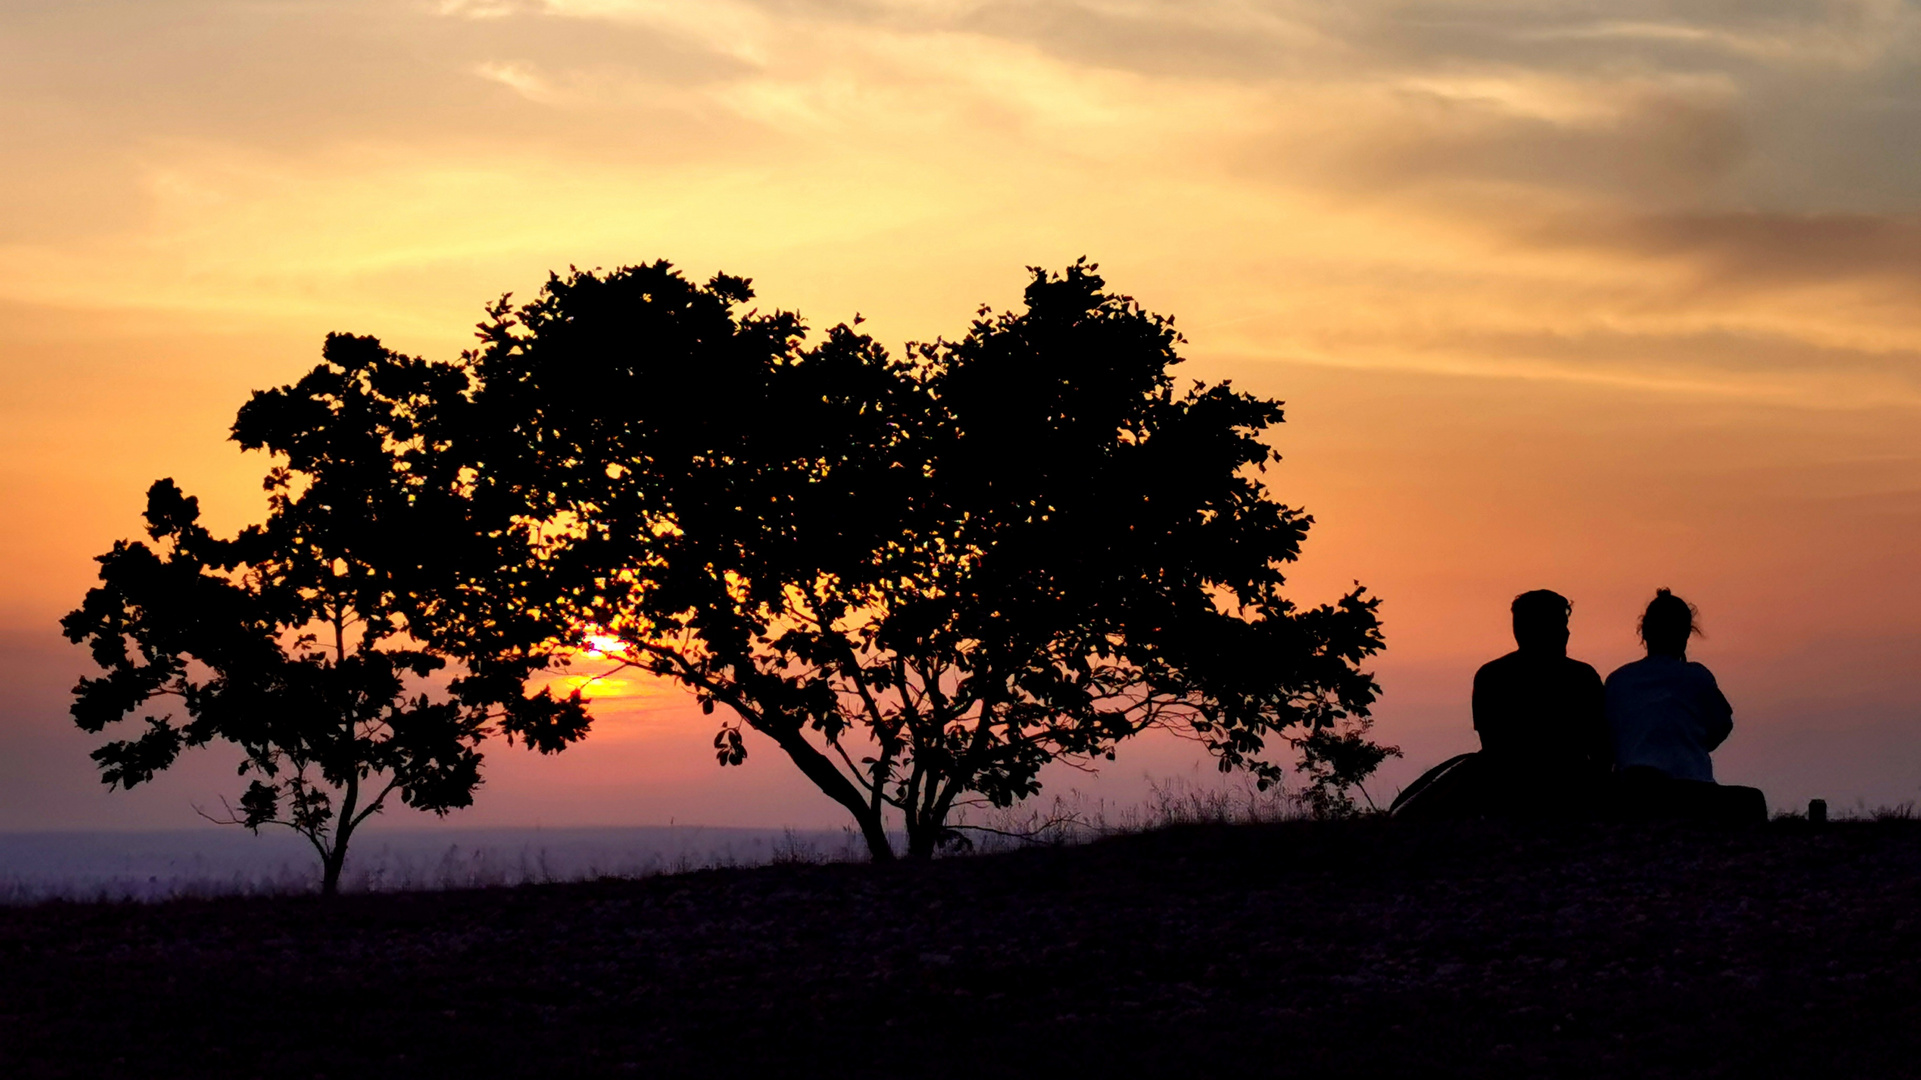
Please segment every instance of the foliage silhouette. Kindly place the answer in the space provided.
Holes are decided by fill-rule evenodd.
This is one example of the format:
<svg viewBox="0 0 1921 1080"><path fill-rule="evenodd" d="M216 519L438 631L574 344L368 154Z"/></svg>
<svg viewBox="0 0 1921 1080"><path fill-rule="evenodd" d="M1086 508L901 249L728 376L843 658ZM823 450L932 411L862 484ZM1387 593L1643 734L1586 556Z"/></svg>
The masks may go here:
<svg viewBox="0 0 1921 1080"><path fill-rule="evenodd" d="M1248 768L1265 788L1284 773L1266 751L1277 738L1300 753L1319 810L1351 808L1347 792L1393 751L1366 739L1375 683L1358 665L1382 646L1375 601L1358 588L1332 605L1300 610L1279 591L1313 519L1271 500L1256 474L1275 456L1258 435L1283 418L1280 405L1220 385L1177 388L1169 369L1180 361L1173 324L1112 293L1084 260L1057 275L1034 269L1020 313L981 312L963 340L910 347L897 357L845 324L809 347L797 315L736 311L753 297L748 281L723 275L696 286L665 263L552 278L532 303L493 305L476 353L469 465L530 524L544 572L494 601L561 617L632 665L690 688L708 712L727 706L714 746L723 765L745 759L748 728L767 737L858 822L875 859L889 859L888 813L904 817L909 855L923 858L954 836L948 817L960 805L1007 806L1037 791L1045 763L1113 758L1117 743L1153 727L1201 740L1225 769Z"/></svg>
<svg viewBox="0 0 1921 1080"><path fill-rule="evenodd" d="M331 335L321 364L295 385L256 394L238 415L232 435L245 449L266 449L284 459L265 478L270 507L266 521L221 540L200 523L198 503L168 479L148 490L147 531L157 546L123 540L99 558L101 582L61 624L70 640L88 643L105 676L80 679L71 714L91 734L163 698L176 698L184 718L147 715L142 734L94 751L105 783L130 788L172 765L182 749L225 739L244 750L240 774L253 779L223 820L253 828L284 824L306 837L322 860L324 893L335 893L352 835L395 794L407 805L441 814L470 804L482 777L479 744L496 731L550 753L585 735L589 721L578 693L557 701L547 690L525 694L525 682L554 658L541 648L563 629L537 615L483 603L489 584L502 588L535 565L526 536L487 516L485 492L452 452L469 378L457 365L427 363L388 352L375 339ZM454 676L437 689L429 678L451 667Z"/></svg>

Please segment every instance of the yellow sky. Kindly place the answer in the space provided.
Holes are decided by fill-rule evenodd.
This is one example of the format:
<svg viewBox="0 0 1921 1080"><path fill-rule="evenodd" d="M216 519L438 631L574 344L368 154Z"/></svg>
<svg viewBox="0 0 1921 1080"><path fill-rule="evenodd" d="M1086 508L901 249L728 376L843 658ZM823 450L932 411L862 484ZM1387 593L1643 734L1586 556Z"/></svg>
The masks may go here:
<svg viewBox="0 0 1921 1080"><path fill-rule="evenodd" d="M884 342L958 334L979 303L1011 304L1029 266L1094 257L1116 287L1179 319L1196 378L1227 378L1290 402L1276 491L1319 518L1297 582L1316 601L1357 577L1387 598L1380 733L1410 750L1385 785L1471 740L1464 700L1473 665L1504 650L1505 601L1523 588L1557 587L1577 600L1574 650L1604 669L1631 658L1633 611L1660 584L1699 602L1711 635L1697 653L1721 675L1738 715L1721 773L1777 797L1888 802L1921 796L1915 527L1921 518L1921 15L1908 3L1666 3L789 0L521 0L201 2L9 3L0 18L0 596L0 827L191 822L185 801L219 790L225 759L133 795L98 793L63 699L80 662L50 628L88 587L92 556L137 528L141 490L174 475L227 527L259 514L259 460L234 453L223 432L247 391L296 377L330 329L376 334L399 349L450 358L491 296L532 293L548 270L669 258L698 276L721 270L753 277L765 305L802 310L817 327L861 313ZM704 720L666 696L635 705L562 760L495 752L490 783L468 821L838 821L766 754L738 774L711 769ZM1147 768L1186 768L1178 751L1148 748L1109 769L1117 792Z"/></svg>

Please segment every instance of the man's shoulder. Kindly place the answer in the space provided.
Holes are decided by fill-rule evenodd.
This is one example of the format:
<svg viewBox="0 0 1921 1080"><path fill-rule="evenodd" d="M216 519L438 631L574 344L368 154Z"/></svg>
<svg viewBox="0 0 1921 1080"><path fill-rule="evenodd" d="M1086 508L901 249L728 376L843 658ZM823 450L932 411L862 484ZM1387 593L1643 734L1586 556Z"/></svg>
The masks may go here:
<svg viewBox="0 0 1921 1080"><path fill-rule="evenodd" d="M1570 675L1587 680L1600 681L1600 676L1597 670L1590 664L1568 656L1563 663L1563 670Z"/></svg>
<svg viewBox="0 0 1921 1080"><path fill-rule="evenodd" d="M1591 664L1571 658L1566 659L1560 674L1563 685L1578 689L1579 693L1598 695L1604 692L1605 684L1597 670Z"/></svg>
<svg viewBox="0 0 1921 1080"><path fill-rule="evenodd" d="M1484 677L1498 676L1526 665L1520 652L1516 650L1487 662L1480 666L1476 673L1477 682Z"/></svg>
<svg viewBox="0 0 1921 1080"><path fill-rule="evenodd" d="M1575 677L1599 681L1600 677L1596 669L1586 663L1570 657L1560 656L1548 657L1528 655L1516 650L1483 664L1477 671L1477 678L1484 674L1528 671L1537 674L1550 672L1566 677Z"/></svg>

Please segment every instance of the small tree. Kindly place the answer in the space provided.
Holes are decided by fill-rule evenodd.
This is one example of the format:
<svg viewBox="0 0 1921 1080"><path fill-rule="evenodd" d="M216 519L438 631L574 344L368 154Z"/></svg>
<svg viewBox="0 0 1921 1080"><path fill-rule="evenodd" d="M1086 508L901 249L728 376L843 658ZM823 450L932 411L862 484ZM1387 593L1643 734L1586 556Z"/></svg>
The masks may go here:
<svg viewBox="0 0 1921 1080"><path fill-rule="evenodd" d="M744 729L766 736L858 822L876 859L891 858L886 815L904 818L910 855L924 858L950 837L949 814L973 800L1004 807L1037 791L1045 763L1113 758L1117 743L1153 727L1200 740L1226 769L1248 768L1264 789L1283 775L1266 750L1275 738L1302 754L1318 807L1334 810L1387 753L1365 738L1375 683L1358 665L1382 646L1375 602L1358 589L1329 606L1298 610L1280 591L1312 518L1271 500L1258 475L1275 455L1258 436L1283 418L1279 403L1198 382L1181 391L1168 371L1179 362L1173 325L1113 293L1084 261L1057 276L1034 270L1022 313L982 314L962 341L914 347L898 359L846 325L806 348L802 322L789 313L735 315L752 294L746 281L723 276L697 287L663 264L552 279L538 299L516 311L502 298L470 363L477 378L473 467L540 523L543 574L516 604L564 613L580 629L623 641L625 661L690 688L706 710L728 709L714 744L723 765L745 759Z"/></svg>
<svg viewBox="0 0 1921 1080"><path fill-rule="evenodd" d="M106 784L131 788L171 765L182 749L224 739L243 750L240 774L252 780L223 820L253 829L282 824L308 839L321 859L323 893L335 894L352 836L396 794L405 805L441 814L470 804L481 777L480 742L498 730L549 753L584 735L589 722L579 696L525 695L524 683L551 658L538 647L559 629L527 613L480 611L473 604L488 582L505 583L532 558L523 535L484 521L476 487L449 453L467 379L457 368L397 356L370 338L329 336L323 363L296 385L258 394L240 411L233 437L247 449L266 448L285 459L265 479L271 508L266 521L221 540L200 524L197 501L163 479L148 491L147 530L157 547L122 540L101 558L101 582L62 623L70 640L88 643L105 676L80 679L71 713L91 734L168 697L183 715L147 715L138 737L108 743L93 753ZM453 677L437 689L428 680L451 664Z"/></svg>

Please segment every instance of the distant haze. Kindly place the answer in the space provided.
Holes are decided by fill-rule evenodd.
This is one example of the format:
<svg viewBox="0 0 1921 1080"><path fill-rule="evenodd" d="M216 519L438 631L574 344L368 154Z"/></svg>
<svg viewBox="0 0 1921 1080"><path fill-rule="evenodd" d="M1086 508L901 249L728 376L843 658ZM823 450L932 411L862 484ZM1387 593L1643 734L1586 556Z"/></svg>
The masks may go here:
<svg viewBox="0 0 1921 1080"><path fill-rule="evenodd" d="M1292 582L1302 602L1330 600L1357 578L1386 599L1378 733L1408 752L1372 786L1381 797L1442 756L1474 746L1466 700L1474 666L1508 649L1506 602L1523 589L1554 587L1575 600L1572 652L1605 671L1636 656L1633 618L1658 585L1698 604L1708 636L1694 647L1735 704L1736 733L1715 759L1722 779L1763 787L1777 806L1921 798L1921 12L1908 3L1084 2L509 0L24 3L0 15L0 829L197 827L192 807L235 792L232 752L202 749L147 791L105 793L64 710L85 659L54 627L93 581L92 556L138 531L145 486L171 475L227 530L261 515L264 460L224 441L248 391L297 378L331 329L376 334L392 347L444 360L466 347L484 300L536 291L547 271L669 258L700 279L720 270L753 277L761 306L800 309L817 329L858 314L884 343L960 334L980 304L1015 304L1026 267L1095 258L1114 287L1180 320L1191 374L1287 400L1271 485L1318 520ZM555 759L498 745L468 825L667 824L839 826L840 814L764 742L740 770L713 764L711 721L671 688L628 683L606 698L594 736ZM1209 777L1189 747L1165 741L1124 749L1098 780L1062 769L1049 786L1137 800L1151 776Z"/></svg>
<svg viewBox="0 0 1921 1080"><path fill-rule="evenodd" d="M666 826L629 828L394 829L385 831L356 856L343 884L349 891L452 888L645 876L710 868L763 865L776 860L847 861L865 854L851 831L742 829ZM256 837L238 829L207 829L154 831L67 831L0 833L0 905L30 903L52 899L153 901L178 897L315 891L320 877L317 859L305 839L287 830L269 830Z"/></svg>

